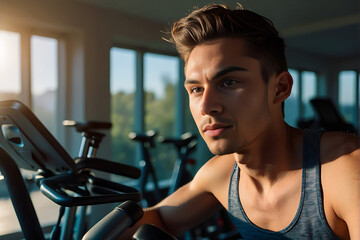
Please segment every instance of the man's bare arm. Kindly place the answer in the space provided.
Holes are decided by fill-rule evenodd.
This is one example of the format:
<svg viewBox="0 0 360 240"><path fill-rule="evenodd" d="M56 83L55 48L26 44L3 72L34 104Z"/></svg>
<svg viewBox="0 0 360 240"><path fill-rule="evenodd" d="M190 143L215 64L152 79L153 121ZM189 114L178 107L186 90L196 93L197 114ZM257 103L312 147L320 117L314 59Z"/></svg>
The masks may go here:
<svg viewBox="0 0 360 240"><path fill-rule="evenodd" d="M215 171L208 168L211 167L210 161L201 168L192 181L179 189L174 193L166 198L158 204L151 208L145 209L144 217L130 229L123 234L120 239L131 239L131 237L141 225L146 224L144 223L152 224L175 236L176 236L182 233L205 220L220 209L221 205L214 195L210 191L209 186L213 186L217 184L218 180L212 173ZM216 181L216 183L212 183L212 181Z"/></svg>
<svg viewBox="0 0 360 240"><path fill-rule="evenodd" d="M160 215L156 208L152 209L148 208L150 209L144 209L144 215L141 220L140 220L133 226L126 231L120 236L119 240L131 240L134 234L138 229L141 225L148 223L148 224L152 224L162 229L164 229Z"/></svg>
<svg viewBox="0 0 360 240"><path fill-rule="evenodd" d="M346 156L345 155L343 161L343 165L344 175L339 179L339 183L344 187L338 189L338 196L339 196L337 204L335 206L335 211L338 215L346 224L348 228L350 239L360 239L360 179L359 181L360 173L360 149L357 150Z"/></svg>
<svg viewBox="0 0 360 240"><path fill-rule="evenodd" d="M327 142L324 149L323 154L329 160L321 166L324 170L322 172L325 210L328 209L332 209L331 211L327 210L327 219L334 232L340 237L344 239L360 239L360 179L360 152L359 137L333 133L328 133Z"/></svg>

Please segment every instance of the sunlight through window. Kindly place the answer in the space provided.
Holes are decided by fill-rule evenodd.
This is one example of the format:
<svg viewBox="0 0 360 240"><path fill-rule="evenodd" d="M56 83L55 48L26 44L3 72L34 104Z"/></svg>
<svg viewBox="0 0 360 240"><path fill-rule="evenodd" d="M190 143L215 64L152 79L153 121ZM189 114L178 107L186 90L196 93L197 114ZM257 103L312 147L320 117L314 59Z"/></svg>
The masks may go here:
<svg viewBox="0 0 360 240"><path fill-rule="evenodd" d="M58 77L58 65L57 61L58 57L58 42L56 39L39 36L31 36L31 85L32 107L33 111L50 131L56 136L57 123L56 119L57 99Z"/></svg>
<svg viewBox="0 0 360 240"><path fill-rule="evenodd" d="M20 64L20 34L15 32L0 31L0 89L0 100L19 99L19 95L21 91Z"/></svg>

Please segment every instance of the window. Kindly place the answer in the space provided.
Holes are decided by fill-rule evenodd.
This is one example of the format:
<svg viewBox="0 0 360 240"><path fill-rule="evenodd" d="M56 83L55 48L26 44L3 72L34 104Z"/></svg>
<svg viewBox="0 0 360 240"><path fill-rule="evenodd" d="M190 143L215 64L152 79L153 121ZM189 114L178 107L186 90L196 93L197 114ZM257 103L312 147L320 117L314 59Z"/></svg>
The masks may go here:
<svg viewBox="0 0 360 240"><path fill-rule="evenodd" d="M285 121L290 125L294 127L298 127L299 120L309 120L314 118L315 114L311 105L310 100L317 96L317 73L310 71L301 71L294 69L289 69L289 73L290 73L293 79L293 85L291 94L285 102Z"/></svg>
<svg viewBox="0 0 360 240"><path fill-rule="evenodd" d="M21 80L20 71L21 73L20 64L20 34L15 32L1 31L0 29L0 92L0 100L18 99L21 91Z"/></svg>
<svg viewBox="0 0 360 240"><path fill-rule="evenodd" d="M171 56L147 52L143 53L135 50L113 47L110 51L110 80L111 102L111 119L113 126L111 131L112 143L112 159L127 164L138 166L138 161L136 151L136 145L128 138L128 134L132 131L139 131L156 130L160 136L175 136L175 129L176 95L175 87L179 81L180 61L178 57ZM159 180L170 178L176 156L175 150L170 149L168 145L163 145L157 142L155 147L151 153L153 163Z"/></svg>
<svg viewBox="0 0 360 240"><path fill-rule="evenodd" d="M175 109L174 105L175 101L175 86L178 81L179 71L179 59L176 57L162 55L158 54L146 53L144 56L144 90L146 94L145 103L145 110L146 114L145 121L145 127L147 130L155 128L158 129L161 134L174 135L174 123ZM166 123L159 123L158 118L162 118L166 119Z"/></svg>
<svg viewBox="0 0 360 240"><path fill-rule="evenodd" d="M57 102L58 74L58 40L54 38L43 37L34 35L30 37L26 34L19 32L0 31L0 101L5 100L19 100L30 107L35 114L56 137ZM30 171L22 170L23 176L27 186L41 225L46 226L53 225L57 219L59 207L44 196L31 178L35 173ZM2 205L0 219L0 235L21 231L20 226L10 200L7 189L4 182L0 180L0 205ZM20 43L26 42L25 47ZM30 76L26 75L30 70ZM30 56L26 53L30 51ZM26 68L30 65L30 69Z"/></svg>
<svg viewBox="0 0 360 240"><path fill-rule="evenodd" d="M359 80L357 75L358 75L356 71L342 71L339 73L338 86L338 97L339 109L345 121L352 124L356 127L358 127L358 113L359 99L355 96L359 96L359 86L357 86Z"/></svg>
<svg viewBox="0 0 360 240"><path fill-rule="evenodd" d="M297 122L299 117L300 111L299 90L299 73L298 71L293 69L289 69L289 73L290 73L293 79L293 84L291 94L285 102L285 121L290 125L294 127L296 127Z"/></svg>
<svg viewBox="0 0 360 240"><path fill-rule="evenodd" d="M133 50L124 49L113 47L110 51L110 80L111 102L111 121L113 125L111 131L111 155L114 160L122 163L136 166L135 155L135 145L131 143L128 137L129 133L134 130L135 89L136 77L136 52Z"/></svg>
<svg viewBox="0 0 360 240"><path fill-rule="evenodd" d="M56 112L57 106L58 69L57 61L58 59L57 53L58 47L58 42L56 39L39 36L31 36L31 98L32 108L34 113L56 137L56 132L57 116Z"/></svg>
<svg viewBox="0 0 360 240"><path fill-rule="evenodd" d="M20 45L21 33L16 32L0 31L0 100L10 100L14 99L19 100L30 106L32 110L35 114L56 137L56 114L57 104L58 66L57 62L58 58L58 40L54 38L43 37L34 35L29 39L31 48L31 55L29 60L31 67L30 72L32 77L28 78L21 76L22 69L21 62L26 62L26 58L24 53L25 49L21 49ZM30 100L28 97L28 92L30 92Z"/></svg>
<svg viewBox="0 0 360 240"><path fill-rule="evenodd" d="M175 88L176 84L179 80L179 58L176 57L150 53L144 53L144 80L145 102L145 130L156 129L161 136L175 136L175 104L176 103ZM158 179L166 179L170 177L176 156L176 152L171 150L168 145L159 144L155 147L153 162L158 174Z"/></svg>
<svg viewBox="0 0 360 240"><path fill-rule="evenodd" d="M301 88L302 96L301 94L302 111L301 116L305 119L309 119L313 118L315 114L311 105L310 100L317 96L317 79L316 74L315 72L307 71L303 71L301 74Z"/></svg>

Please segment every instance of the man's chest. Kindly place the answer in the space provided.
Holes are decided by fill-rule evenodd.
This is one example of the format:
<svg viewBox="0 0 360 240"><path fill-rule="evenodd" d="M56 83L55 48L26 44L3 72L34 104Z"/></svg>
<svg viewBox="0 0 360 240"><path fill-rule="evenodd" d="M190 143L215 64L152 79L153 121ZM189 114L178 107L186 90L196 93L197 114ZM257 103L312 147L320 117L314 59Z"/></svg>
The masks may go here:
<svg viewBox="0 0 360 240"><path fill-rule="evenodd" d="M261 228L273 231L279 231L290 225L299 210L302 189L301 178L301 171L287 180L285 180L279 185L268 191L263 191L260 189L255 189L250 187L245 183L240 181L239 186L239 197L245 214L252 223Z"/></svg>

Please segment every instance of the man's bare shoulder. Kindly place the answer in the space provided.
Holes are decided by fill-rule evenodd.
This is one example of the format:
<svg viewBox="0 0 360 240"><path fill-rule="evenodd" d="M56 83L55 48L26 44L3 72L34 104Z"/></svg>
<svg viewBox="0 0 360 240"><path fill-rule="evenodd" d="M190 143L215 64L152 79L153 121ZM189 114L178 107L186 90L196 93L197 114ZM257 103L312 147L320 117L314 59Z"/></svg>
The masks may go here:
<svg viewBox="0 0 360 240"><path fill-rule="evenodd" d="M213 181L217 181L224 177L226 175L232 174L231 173L231 171L234 166L235 162L234 156L231 154L226 155L216 156L207 161L200 169L197 174L198 175L205 178L209 178L209 180Z"/></svg>
<svg viewBox="0 0 360 240"><path fill-rule="evenodd" d="M233 167L235 163L234 155L232 154L229 154L225 155L219 155L215 156L207 161L204 165L204 167L209 168L215 168L223 166L224 167Z"/></svg>
<svg viewBox="0 0 360 240"><path fill-rule="evenodd" d="M334 164L338 164L342 161L346 161L346 159L352 159L356 160L355 156L358 156L360 148L360 138L356 135L339 132L324 132L321 142L321 158L322 164L331 163L329 162L334 162Z"/></svg>
<svg viewBox="0 0 360 240"><path fill-rule="evenodd" d="M359 239L360 233L358 227L360 223L359 213L360 209L360 150L359 138L358 136L341 133L330 132L328 133L324 133L321 143L321 180L323 189L325 210L328 222L333 229L338 231L339 237L341 234L346 240L348 233L352 239ZM345 228L344 222L347 227Z"/></svg>
<svg viewBox="0 0 360 240"><path fill-rule="evenodd" d="M234 158L232 154L229 155L215 156L206 162L200 169L197 173L192 182L193 186L197 188L202 188L204 191L212 193L225 207L227 203L227 196L228 188L233 167L234 167L235 162Z"/></svg>
<svg viewBox="0 0 360 240"><path fill-rule="evenodd" d="M326 132L323 136L321 142L321 156L322 172L323 178L329 182L335 181L335 180L339 181L341 176L349 176L350 173L354 174L354 171L359 172L360 170L360 145L358 136L337 132Z"/></svg>

